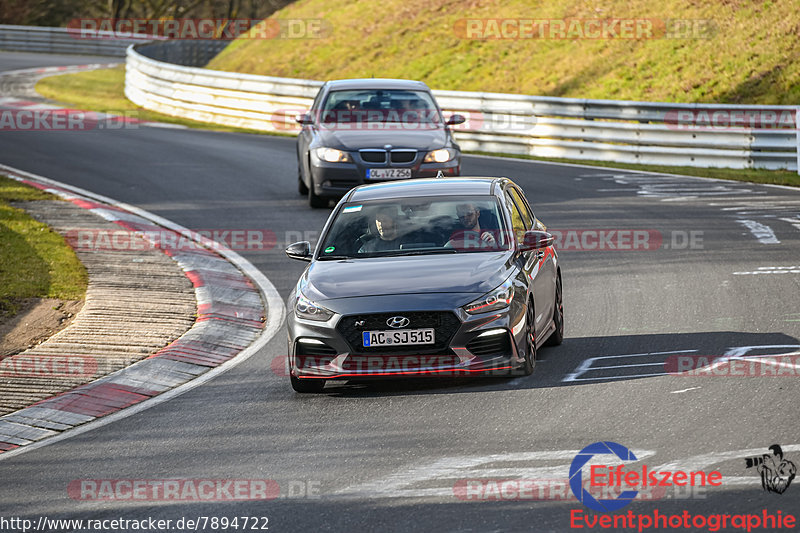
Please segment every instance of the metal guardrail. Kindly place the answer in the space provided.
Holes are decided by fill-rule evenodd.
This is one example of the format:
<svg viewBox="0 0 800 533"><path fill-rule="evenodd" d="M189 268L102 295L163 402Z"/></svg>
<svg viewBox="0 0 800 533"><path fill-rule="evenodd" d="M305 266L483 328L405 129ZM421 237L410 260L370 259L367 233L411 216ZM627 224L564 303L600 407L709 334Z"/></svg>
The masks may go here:
<svg viewBox="0 0 800 533"><path fill-rule="evenodd" d="M778 169L798 170L798 135L794 126L795 108L788 106L739 106L715 104L679 104L576 99L452 91L433 91L443 110L468 115L465 128L456 130L455 136L464 150L576 159L681 166ZM126 62L126 96L138 105L167 114L206 122L265 131L296 132L294 116L308 108L322 83L317 81L249 75L182 66L164 61L150 44L129 47ZM783 128L722 128L699 121L692 128L669 122L681 112L694 113L695 119L701 111L733 113L784 113L793 123ZM171 47L174 43L161 43L162 50Z"/></svg>
<svg viewBox="0 0 800 533"><path fill-rule="evenodd" d="M741 106L717 104L680 104L578 99L455 91L433 91L445 112L457 112L467 116L467 123L455 129L455 137L464 150L576 159L683 166L798 170L800 132L795 125L796 108L788 106ZM0 49L63 53L126 55L126 96L137 105L167 114L206 122L265 131L297 132L294 116L308 108L321 85L318 81L260 76L208 70L196 67L207 64L229 41L166 41L142 43L140 39L117 39L112 35L99 31L94 39L80 38L66 29L0 25ZM778 113L785 116L781 127L726 128L700 121L687 125L674 122L681 112L697 117L701 111L729 113Z"/></svg>
<svg viewBox="0 0 800 533"><path fill-rule="evenodd" d="M132 44L155 39L151 36L143 36L139 38L120 39L112 33L100 31L94 32L85 32L79 35L77 31L64 28L6 25L0 25L0 50L68 54L76 54L124 57L128 46Z"/></svg>
<svg viewBox="0 0 800 533"><path fill-rule="evenodd" d="M140 48L140 54L162 62L185 66L204 66L226 46L230 44L231 40L166 40L161 42L154 42Z"/></svg>

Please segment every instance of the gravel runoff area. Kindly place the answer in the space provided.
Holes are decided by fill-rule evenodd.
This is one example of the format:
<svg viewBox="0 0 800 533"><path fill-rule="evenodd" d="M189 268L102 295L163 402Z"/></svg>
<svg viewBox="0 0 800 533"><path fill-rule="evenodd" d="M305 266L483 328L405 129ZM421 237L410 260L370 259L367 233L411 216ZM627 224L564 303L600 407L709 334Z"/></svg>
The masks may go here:
<svg viewBox="0 0 800 533"><path fill-rule="evenodd" d="M89 279L85 304L71 324L36 347L0 360L0 454L33 443L146 400L188 382L235 357L261 335L267 317L261 294L248 277L216 252L128 210L18 176L22 181L65 197L69 202L43 201L15 204L66 237L87 269Z"/></svg>

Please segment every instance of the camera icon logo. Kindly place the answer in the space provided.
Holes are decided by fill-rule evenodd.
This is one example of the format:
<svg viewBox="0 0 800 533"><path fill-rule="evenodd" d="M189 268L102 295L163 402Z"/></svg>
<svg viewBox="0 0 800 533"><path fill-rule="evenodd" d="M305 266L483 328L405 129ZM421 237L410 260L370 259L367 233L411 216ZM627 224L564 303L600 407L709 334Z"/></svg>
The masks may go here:
<svg viewBox="0 0 800 533"><path fill-rule="evenodd" d="M745 468L756 468L761 477L761 481L762 487L765 491L779 494L783 494L788 488L796 475L797 469L796 465L791 461L785 458L781 446L776 443L768 448L773 454L764 454L760 456L745 458Z"/></svg>

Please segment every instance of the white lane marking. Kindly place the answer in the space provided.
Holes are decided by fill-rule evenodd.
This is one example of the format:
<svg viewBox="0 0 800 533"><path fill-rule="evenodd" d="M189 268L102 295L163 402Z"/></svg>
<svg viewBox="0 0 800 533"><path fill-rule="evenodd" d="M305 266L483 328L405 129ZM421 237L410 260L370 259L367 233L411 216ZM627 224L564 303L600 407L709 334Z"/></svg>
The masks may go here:
<svg viewBox="0 0 800 533"><path fill-rule="evenodd" d="M431 463L413 465L399 470L385 477L355 485L349 486L334 493L336 497L371 498L387 498L437 496L454 497L454 486L459 480L472 479L545 479L564 480L568 479L570 464L580 449L568 450L508 453L477 456L458 456L436 459ZM537 461L567 461L558 465L520 466L519 463L532 462ZM639 460L655 455L656 451L646 450L632 450ZM504 463L516 464L499 468Z"/></svg>
<svg viewBox="0 0 800 533"><path fill-rule="evenodd" d="M674 394L679 394L694 390L702 388L700 387L689 387L691 388L681 389L683 390L672 391L669 393Z"/></svg>
<svg viewBox="0 0 800 533"><path fill-rule="evenodd" d="M455 497L454 488L457 482L467 480L528 479L541 480L567 480L571 463L579 449L558 451L513 453L477 456L444 457L422 465L416 463L382 478L344 488L335 492L333 496L343 498ZM652 471L666 472L687 471L709 471L713 466L729 461L761 456L768 452L766 445L761 448L746 448L735 450L702 454L667 462L652 468ZM724 486L759 486L760 478L755 472L750 476L737 476L723 475ZM562 460L567 461L557 465L494 468L495 464ZM656 455L655 451L633 449L639 461ZM800 444L781 445L784 452L800 452ZM598 457L586 464L605 464L603 457Z"/></svg>
<svg viewBox="0 0 800 533"><path fill-rule="evenodd" d="M638 370L661 365L662 369L666 363L666 358L657 356L697 353L698 349L686 350L603 356L586 359L571 373L562 378L561 382L580 382L603 381L672 375L668 372L649 372L645 373ZM800 345L754 345L752 346L729 347L720 355L708 357L713 362L705 368L714 369L726 363L732 358L755 357L771 357L795 355ZM607 365L598 364L606 360L632 358L630 363ZM605 373L609 370L630 369L636 373L627 373L621 372ZM654 358L654 361L642 360L648 357ZM585 375L591 373L602 373L599 375ZM691 389L685 389L674 393L684 392ZM752 355L754 351L759 353Z"/></svg>
<svg viewBox="0 0 800 533"><path fill-rule="evenodd" d="M633 358L686 353L694 353L698 350L675 350L677 351L656 352L603 356L585 359L576 370L563 378L561 382L588 381L610 379L618 379L638 377L646 377L662 375L666 375L667 372L630 375L605 376L601 377L580 377L591 371L596 371L603 370L607 368L636 368L646 366L664 365L664 360L653 362L637 363L626 365L618 365L609 367L605 366L593 366L595 362L609 359L620 358Z"/></svg>
<svg viewBox="0 0 800 533"><path fill-rule="evenodd" d="M753 346L748 346L734 347L730 348L725 352L724 356L728 358L735 357L741 357L746 355L755 350L763 351L768 350L800 349L800 345L755 345ZM759 354L765 357L783 355L790 355L793 353L781 353L777 354Z"/></svg>
<svg viewBox="0 0 800 533"><path fill-rule="evenodd" d="M799 216L795 218L779 218L779 220L790 223L794 228L800 230L800 216Z"/></svg>
<svg viewBox="0 0 800 533"><path fill-rule="evenodd" d="M775 235L774 231L769 226L752 220L745 220L741 219L736 221L745 226L761 244L780 244L780 242Z"/></svg>
<svg viewBox="0 0 800 533"><path fill-rule="evenodd" d="M758 358L769 357L781 357L800 354L796 351L770 354L759 354L746 357L748 353L754 350L764 351L767 350L785 350L788 348L799 349L800 345L794 344L765 344L760 346L737 346L733 348L728 348L723 356L717 358L710 364L693 370L713 371L729 363L732 359L759 362Z"/></svg>
<svg viewBox="0 0 800 533"><path fill-rule="evenodd" d="M747 275L770 274L800 273L800 265L795 266L778 266L758 267L756 271L745 271L733 272L733 275Z"/></svg>
<svg viewBox="0 0 800 533"><path fill-rule="evenodd" d="M782 354L778 356L764 356L742 357L741 360L744 361L756 363L763 365L768 365L781 368L785 368L795 370L800 370L800 362L796 364L791 364L793 363L765 359L769 357L780 357L796 355L800 355L800 351L788 354ZM793 376L795 373L791 373Z"/></svg>
<svg viewBox="0 0 800 533"><path fill-rule="evenodd" d="M184 232L205 245L213 245L215 251L230 261L238 268L251 278L260 291L267 307L267 321L261 335L249 346L235 357L182 385L147 400L46 439L0 454L0 461L45 446L58 442L131 416L181 395L210 380L244 362L266 345L278 331L284 320L284 310L283 301L275 287L263 273L243 257L221 244L196 234L190 230L171 221L144 210L89 191L5 165L0 163L0 170L69 190L81 195L130 211L174 231Z"/></svg>

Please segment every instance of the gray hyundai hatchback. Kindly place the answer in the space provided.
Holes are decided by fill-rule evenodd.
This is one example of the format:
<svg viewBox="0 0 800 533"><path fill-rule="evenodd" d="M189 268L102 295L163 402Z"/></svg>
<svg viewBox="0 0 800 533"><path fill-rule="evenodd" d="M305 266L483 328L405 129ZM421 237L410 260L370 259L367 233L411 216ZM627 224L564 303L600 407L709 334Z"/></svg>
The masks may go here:
<svg viewBox="0 0 800 533"><path fill-rule="evenodd" d="M292 244L285 250L288 257L309 262L288 300L288 347L291 385L298 392L320 392L328 380L353 380L425 376L510 375L533 372L537 349L543 344L561 344L564 325L560 267L552 236L534 215L521 189L508 178L442 178L409 180L359 186L345 194L328 218L314 252L307 241Z"/></svg>

